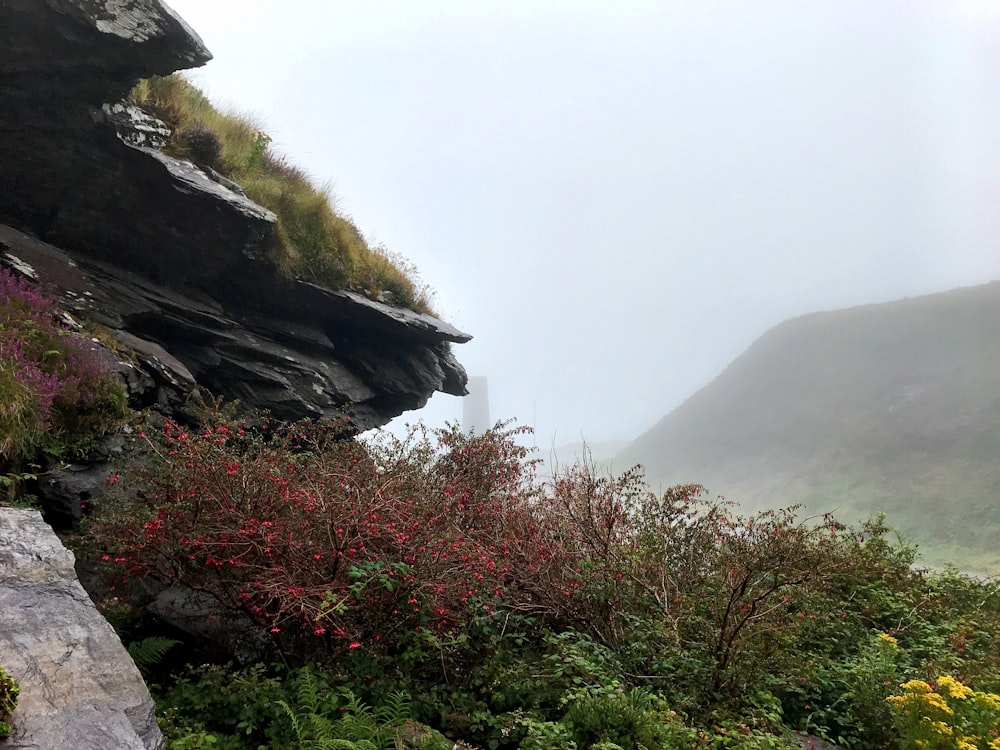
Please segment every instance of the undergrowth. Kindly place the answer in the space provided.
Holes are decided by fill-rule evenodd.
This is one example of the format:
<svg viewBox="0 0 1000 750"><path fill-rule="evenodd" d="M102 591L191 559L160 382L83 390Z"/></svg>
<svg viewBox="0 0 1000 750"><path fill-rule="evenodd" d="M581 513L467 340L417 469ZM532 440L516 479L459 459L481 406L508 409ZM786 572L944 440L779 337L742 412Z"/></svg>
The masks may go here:
<svg viewBox="0 0 1000 750"><path fill-rule="evenodd" d="M13 712L17 706L21 689L19 683L12 677L5 672L2 666L0 666L0 741L6 739L11 731L10 723Z"/></svg>
<svg viewBox="0 0 1000 750"><path fill-rule="evenodd" d="M194 431L169 422L140 436L152 453L147 468L115 482L91 523L91 554L105 560L119 596L139 577L197 588L270 635L273 653L293 668L199 668L159 688L171 748L193 747L210 734L216 747L410 746L433 730L482 748L638 750L657 748L793 748L792 729L814 733L851 750L897 748L903 733L897 695L903 683L951 678L988 697L1000 689L1000 592L996 583L915 568L915 550L878 517L849 528L828 516L802 519L791 509L741 516L727 503L689 485L652 494L637 469L618 477L599 476L592 466L576 466L547 484L535 481L530 453L518 443L520 432L501 425L479 437L451 428L359 442L344 441L337 425L303 423L260 426L221 420ZM987 714L972 730L938 717L956 738L975 737L975 748L993 748L1000 726ZM344 715L375 728L391 725L393 731L361 738ZM377 712L392 702L406 729Z"/></svg>
<svg viewBox="0 0 1000 750"><path fill-rule="evenodd" d="M60 322L55 303L32 284L0 269L0 433L0 487L6 489L9 500L14 500L21 484L35 478L34 467L43 451L58 458L73 458L85 451L92 437L118 425L128 412L122 385L99 356L97 346L79 334L69 330Z"/></svg>

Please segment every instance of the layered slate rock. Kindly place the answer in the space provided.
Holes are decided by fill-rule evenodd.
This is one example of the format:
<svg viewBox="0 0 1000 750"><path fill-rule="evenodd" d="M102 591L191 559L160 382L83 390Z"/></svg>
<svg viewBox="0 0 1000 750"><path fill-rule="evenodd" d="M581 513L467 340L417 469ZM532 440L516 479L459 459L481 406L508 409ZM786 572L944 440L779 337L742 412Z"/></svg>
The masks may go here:
<svg viewBox="0 0 1000 750"><path fill-rule="evenodd" d="M19 230L0 224L0 265L39 284L75 317L96 322L114 335L134 365L122 375L133 381L129 387L134 407L153 406L169 414L182 407L185 395L197 384L283 418L348 415L360 431L382 424L405 410L419 408L434 390L463 394L467 376L447 345L468 337L435 318L387 306L349 292L328 290L298 281L285 287L272 279L245 284L246 299L238 308L191 286L183 291L122 267L63 250Z"/></svg>
<svg viewBox="0 0 1000 750"><path fill-rule="evenodd" d="M76 750L160 750L164 743L155 719L155 706L141 677L117 635L95 607L75 576L73 557L35 510L0 507L0 665L21 684L20 700L11 722L13 732L3 746L12 750L51 750L58 747Z"/></svg>
<svg viewBox="0 0 1000 750"><path fill-rule="evenodd" d="M159 151L167 132L163 124L121 101L138 78L203 64L211 57L199 38L160 0L0 0L0 224L0 258L34 276L82 317L103 323L126 346L163 364L159 378L194 383L285 418L350 415L360 430L380 425L404 411L421 407L436 390L463 396L467 376L449 348L471 338L440 320L355 295L279 277L265 256L276 222L274 214L249 200L236 185Z"/></svg>

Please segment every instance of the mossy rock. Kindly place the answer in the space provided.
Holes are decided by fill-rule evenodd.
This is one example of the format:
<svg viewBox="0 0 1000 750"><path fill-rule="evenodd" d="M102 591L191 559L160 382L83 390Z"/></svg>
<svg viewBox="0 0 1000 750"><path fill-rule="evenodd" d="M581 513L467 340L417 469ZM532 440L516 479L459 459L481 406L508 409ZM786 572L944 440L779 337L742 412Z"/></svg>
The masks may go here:
<svg viewBox="0 0 1000 750"><path fill-rule="evenodd" d="M0 740L5 739L9 736L11 729L9 722L11 716L17 705L20 692L20 686L17 681L6 673L1 665L0 668Z"/></svg>
<svg viewBox="0 0 1000 750"><path fill-rule="evenodd" d="M396 738L399 746L408 750L452 750L457 744L448 739L441 733L427 726L411 720L406 720L404 725L397 732Z"/></svg>

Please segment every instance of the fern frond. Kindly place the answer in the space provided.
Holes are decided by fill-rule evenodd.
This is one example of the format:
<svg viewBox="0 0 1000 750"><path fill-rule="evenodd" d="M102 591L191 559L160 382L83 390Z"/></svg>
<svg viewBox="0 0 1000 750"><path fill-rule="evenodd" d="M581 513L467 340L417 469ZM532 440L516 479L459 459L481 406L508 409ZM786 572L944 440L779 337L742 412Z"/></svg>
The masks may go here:
<svg viewBox="0 0 1000 750"><path fill-rule="evenodd" d="M337 750L340 746L346 750L354 750L354 744L343 738L334 726L335 722L326 716L311 713L303 716L304 736L299 739L305 741L301 743L302 750ZM347 743L350 747L349 749L341 743Z"/></svg>
<svg viewBox="0 0 1000 750"><path fill-rule="evenodd" d="M349 713L345 711L345 715L339 720L339 734L345 738L355 742L376 740L379 732L379 726L370 712L364 713Z"/></svg>
<svg viewBox="0 0 1000 750"><path fill-rule="evenodd" d="M278 704L288 716L296 739L296 747L300 750L365 750L352 741L338 737L338 733L332 721L324 716L310 713L301 718L285 700L278 700Z"/></svg>
<svg viewBox="0 0 1000 750"><path fill-rule="evenodd" d="M152 636L129 643L127 649L130 656L140 671L145 674L148 669L158 664L173 645L178 645L180 641L160 636Z"/></svg>
<svg viewBox="0 0 1000 750"><path fill-rule="evenodd" d="M374 719L374 714L370 706L362 700L357 698L351 690L344 688L341 693L347 702L345 706L345 713L352 715L368 715Z"/></svg>
<svg viewBox="0 0 1000 750"><path fill-rule="evenodd" d="M380 723L391 723L398 724L411 717L411 697L408 692L400 690L394 690L387 695L375 711L375 718Z"/></svg>
<svg viewBox="0 0 1000 750"><path fill-rule="evenodd" d="M299 750L395 750L399 744L399 728L409 717L412 697L404 691L395 691L387 695L377 710L358 698L349 688L342 688L331 696L326 694L324 684L318 680L307 666L300 670L296 693L295 709L285 700L277 701L281 708L288 715ZM342 710L334 712L334 707L342 703Z"/></svg>
<svg viewBox="0 0 1000 750"><path fill-rule="evenodd" d="M300 711L310 714L323 714L322 705L325 701L320 693L320 687L316 678L309 667L305 666L299 672L299 682L296 692L296 702Z"/></svg>
<svg viewBox="0 0 1000 750"><path fill-rule="evenodd" d="M288 716L294 733L298 740L302 740L302 730L300 722L297 715L286 701L282 700L278 700L277 703L285 712Z"/></svg>

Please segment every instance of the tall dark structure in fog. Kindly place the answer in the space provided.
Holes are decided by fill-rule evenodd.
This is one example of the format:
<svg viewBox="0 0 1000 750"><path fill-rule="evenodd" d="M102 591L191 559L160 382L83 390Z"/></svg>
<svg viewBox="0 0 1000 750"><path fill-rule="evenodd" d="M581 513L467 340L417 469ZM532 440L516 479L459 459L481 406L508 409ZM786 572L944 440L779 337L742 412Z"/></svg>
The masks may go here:
<svg viewBox="0 0 1000 750"><path fill-rule="evenodd" d="M463 400L463 420L462 427L464 432L472 432L476 434L481 434L492 426L490 422L488 385L486 376L470 376L467 385L468 393Z"/></svg>

